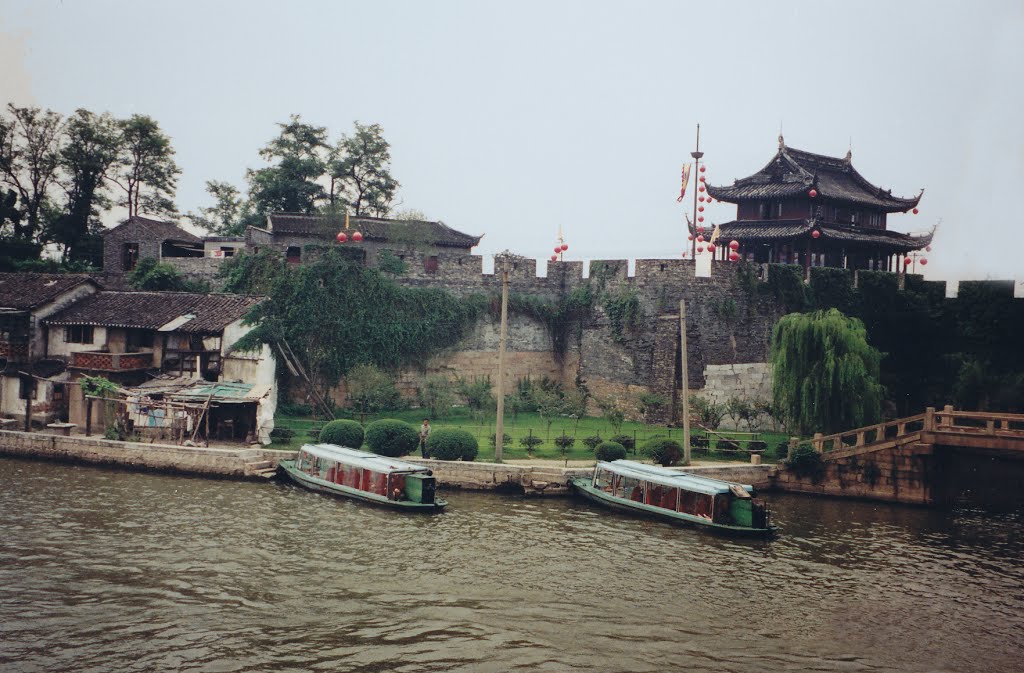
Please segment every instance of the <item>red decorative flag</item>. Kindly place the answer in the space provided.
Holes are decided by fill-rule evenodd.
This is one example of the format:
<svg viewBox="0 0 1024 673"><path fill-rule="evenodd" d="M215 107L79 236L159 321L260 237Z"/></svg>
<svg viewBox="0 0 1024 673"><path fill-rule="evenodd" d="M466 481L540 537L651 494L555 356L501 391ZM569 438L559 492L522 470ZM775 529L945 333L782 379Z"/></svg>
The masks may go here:
<svg viewBox="0 0 1024 673"><path fill-rule="evenodd" d="M677 202L681 202L684 198L688 183L690 173L691 165L688 163L683 165L681 175L681 188L679 197L677 198Z"/></svg>

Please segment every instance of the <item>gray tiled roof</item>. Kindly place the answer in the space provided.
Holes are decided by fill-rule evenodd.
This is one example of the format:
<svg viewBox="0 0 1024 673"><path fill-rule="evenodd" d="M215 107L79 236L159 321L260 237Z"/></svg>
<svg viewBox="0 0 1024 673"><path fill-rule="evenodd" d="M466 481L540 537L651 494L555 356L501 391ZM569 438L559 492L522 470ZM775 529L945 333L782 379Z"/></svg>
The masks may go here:
<svg viewBox="0 0 1024 673"><path fill-rule="evenodd" d="M196 316L179 327L174 331L211 334L219 332L232 322L242 317L254 306L263 301L265 297L225 294L209 294L178 292L100 292L45 320L48 325L70 325L75 324L130 328L156 329L179 317L190 314Z"/></svg>
<svg viewBox="0 0 1024 673"><path fill-rule="evenodd" d="M412 239L437 246L467 248L478 245L482 236L473 236L453 229L441 222L410 220L393 220L360 216L349 218L350 231L360 231L366 240L383 242ZM274 213L269 216L271 231L276 234L308 235L333 239L344 226L344 216L307 215L288 213Z"/></svg>
<svg viewBox="0 0 1024 673"><path fill-rule="evenodd" d="M750 176L736 181L730 186L719 186L707 185L707 192L714 198L728 202L796 197L805 198L812 187L818 192L817 200L842 202L860 205L886 212L901 212L916 207L921 195L913 198L902 198L891 195L891 190L884 190L870 183L854 169L849 157L843 159L825 156L781 146L776 155L764 168Z"/></svg>
<svg viewBox="0 0 1024 673"><path fill-rule="evenodd" d="M163 241L171 241L195 243L202 243L201 238L170 222L152 219L139 216L134 216L115 227L106 230L101 234L105 237L123 228L133 228L138 230L147 238Z"/></svg>
<svg viewBox="0 0 1024 673"><path fill-rule="evenodd" d="M99 286L94 280L85 274L12 273L0 273L0 308L23 310L32 309L56 298L65 292L83 283L90 283Z"/></svg>
<svg viewBox="0 0 1024 673"><path fill-rule="evenodd" d="M931 243L933 234L915 236L893 231L877 229L865 229L833 223L817 221L810 219L798 220L749 220L724 223L720 225L720 240L736 239L745 242L784 241L807 237L814 228L821 232L820 240L831 240L845 243L880 246L895 252L902 252L921 249Z"/></svg>

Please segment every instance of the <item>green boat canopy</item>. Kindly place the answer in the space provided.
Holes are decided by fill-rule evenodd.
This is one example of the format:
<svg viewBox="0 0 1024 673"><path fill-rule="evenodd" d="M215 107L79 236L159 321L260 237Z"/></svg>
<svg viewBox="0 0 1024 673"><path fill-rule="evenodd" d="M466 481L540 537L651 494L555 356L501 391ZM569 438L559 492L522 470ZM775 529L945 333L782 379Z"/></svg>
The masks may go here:
<svg viewBox="0 0 1024 673"><path fill-rule="evenodd" d="M401 472L424 473L430 473L429 469L424 466L355 449L328 444L304 444L301 450L305 453L325 459L364 469L388 474Z"/></svg>
<svg viewBox="0 0 1024 673"><path fill-rule="evenodd" d="M640 480L678 488L689 491L710 495L729 493L731 486L738 485L749 492L753 491L752 486L686 473L677 472L666 468L628 460L617 460L612 462L597 462L597 469L603 468L620 475Z"/></svg>

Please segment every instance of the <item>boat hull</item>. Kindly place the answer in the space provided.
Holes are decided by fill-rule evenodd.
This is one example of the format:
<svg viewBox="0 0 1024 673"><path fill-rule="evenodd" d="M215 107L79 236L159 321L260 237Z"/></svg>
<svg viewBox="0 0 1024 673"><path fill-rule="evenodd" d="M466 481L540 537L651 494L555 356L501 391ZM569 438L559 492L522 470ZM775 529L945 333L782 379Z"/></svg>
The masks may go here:
<svg viewBox="0 0 1024 673"><path fill-rule="evenodd" d="M653 518L679 525L700 527L731 535L757 537L769 537L777 530L773 525L767 528L756 528L723 524L699 517L621 498L614 497L599 489L594 488L589 479L575 478L570 481L570 485L577 494L592 502L617 511Z"/></svg>
<svg viewBox="0 0 1024 673"><path fill-rule="evenodd" d="M293 481L302 486L311 490L361 501L374 505L401 511L430 513L443 511L447 504L444 500L436 499L434 503L417 503L408 501L392 500L388 498L310 476L294 467L293 461L284 460L279 463L280 471Z"/></svg>

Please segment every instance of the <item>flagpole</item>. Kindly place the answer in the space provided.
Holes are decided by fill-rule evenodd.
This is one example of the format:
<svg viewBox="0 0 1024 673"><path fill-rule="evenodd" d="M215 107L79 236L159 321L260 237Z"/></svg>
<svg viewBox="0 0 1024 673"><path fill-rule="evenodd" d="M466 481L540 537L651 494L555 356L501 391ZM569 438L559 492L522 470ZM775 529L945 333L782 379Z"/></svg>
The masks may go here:
<svg viewBox="0 0 1024 673"><path fill-rule="evenodd" d="M699 180L699 166L703 153L699 151L700 126L698 122L696 134L696 149L691 154L695 161L693 171L695 178L694 184L693 211L693 227L694 225L693 239L691 243L691 258L695 259L696 252L697 226L697 203Z"/></svg>

